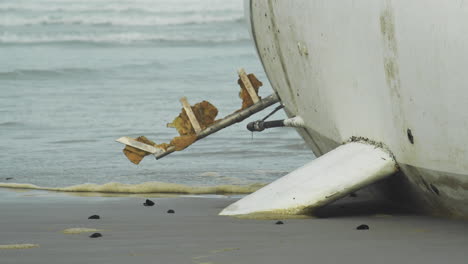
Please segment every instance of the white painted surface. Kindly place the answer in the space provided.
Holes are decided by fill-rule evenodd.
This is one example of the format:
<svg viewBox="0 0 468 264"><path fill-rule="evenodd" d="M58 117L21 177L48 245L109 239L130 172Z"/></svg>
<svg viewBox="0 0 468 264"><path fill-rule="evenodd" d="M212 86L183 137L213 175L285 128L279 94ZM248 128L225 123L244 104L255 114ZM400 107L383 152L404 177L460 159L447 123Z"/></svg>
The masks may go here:
<svg viewBox="0 0 468 264"><path fill-rule="evenodd" d="M284 120L283 122L284 126L289 127L294 127L301 128L305 127L305 123L303 119L301 117L297 116L295 117L289 118Z"/></svg>
<svg viewBox="0 0 468 264"><path fill-rule="evenodd" d="M159 155L165 152L163 149L152 146L138 141L130 137L122 137L116 140L116 141L123 144L142 150L155 155Z"/></svg>
<svg viewBox="0 0 468 264"><path fill-rule="evenodd" d="M260 100L248 77L247 74L243 68L241 68L238 70L238 74L243 84L253 102L253 103L257 103Z"/></svg>
<svg viewBox="0 0 468 264"><path fill-rule="evenodd" d="M202 130L196 117L194 113L193 112L192 108L189 103L186 97L183 97L179 99L184 109L195 132L195 134L199 134L201 130Z"/></svg>
<svg viewBox="0 0 468 264"><path fill-rule="evenodd" d="M307 128L298 130L316 155L322 155L353 136L364 137L387 145L399 163L412 188L427 202L455 213L468 216L468 76L468 3L461 1L417 0L372 0L352 1L307 0L281 1L252 0L251 5L252 30L259 54L272 86L278 93L288 115L303 117ZM409 128L414 138L413 145L408 139L407 132Z"/></svg>
<svg viewBox="0 0 468 264"><path fill-rule="evenodd" d="M219 215L236 215L270 211L290 214L301 213L303 210L327 204L363 187L396 173L396 164L390 155L385 150L366 143L352 142L341 146L330 152L281 178L225 208Z"/></svg>

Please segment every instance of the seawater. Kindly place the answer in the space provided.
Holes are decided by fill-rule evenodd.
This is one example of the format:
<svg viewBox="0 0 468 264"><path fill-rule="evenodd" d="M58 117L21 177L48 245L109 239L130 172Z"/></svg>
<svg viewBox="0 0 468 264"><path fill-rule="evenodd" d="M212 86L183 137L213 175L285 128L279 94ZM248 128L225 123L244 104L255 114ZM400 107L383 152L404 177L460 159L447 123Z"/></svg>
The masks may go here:
<svg viewBox="0 0 468 264"><path fill-rule="evenodd" d="M272 92L244 22L242 0L26 0L0 1L0 181L3 187L16 186L61 190L73 189L109 192L176 192L176 185L179 189L201 187L198 191L216 192L221 189L204 187L229 186L252 188L271 181L315 158L293 129L275 129L253 134L245 129L246 122L262 118L273 108L196 143L184 151L176 153L157 161L149 155L138 166L131 164L122 153L123 146L113 140L122 136L136 136L144 135L158 143L167 142L178 133L174 130L165 126L182 111L178 99L185 95L192 104L206 99L219 108L219 118L240 108L236 71L240 66L253 73L264 83L259 94L266 96ZM283 112L271 118L285 118Z"/></svg>

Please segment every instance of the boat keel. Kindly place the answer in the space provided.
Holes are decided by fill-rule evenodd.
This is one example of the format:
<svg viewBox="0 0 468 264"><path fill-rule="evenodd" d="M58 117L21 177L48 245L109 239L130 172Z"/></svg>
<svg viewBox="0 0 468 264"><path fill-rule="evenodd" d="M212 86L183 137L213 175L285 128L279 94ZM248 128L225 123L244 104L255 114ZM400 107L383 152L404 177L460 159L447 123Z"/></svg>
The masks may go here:
<svg viewBox="0 0 468 264"><path fill-rule="evenodd" d="M271 212L277 214L304 214L314 208L328 204L355 191L391 175L397 172L397 165L390 153L381 147L367 142L349 142L312 161L253 193L230 205L223 210L219 215L240 215Z"/></svg>

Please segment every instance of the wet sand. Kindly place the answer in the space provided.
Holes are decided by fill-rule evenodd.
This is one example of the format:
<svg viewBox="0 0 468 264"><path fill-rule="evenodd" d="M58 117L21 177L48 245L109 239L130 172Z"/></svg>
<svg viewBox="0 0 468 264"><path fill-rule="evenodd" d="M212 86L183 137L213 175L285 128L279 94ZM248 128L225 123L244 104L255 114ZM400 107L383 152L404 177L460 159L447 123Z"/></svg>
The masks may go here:
<svg viewBox="0 0 468 264"><path fill-rule="evenodd" d="M37 191L21 193L0 189L3 198L0 202L0 245L25 244L40 245L23 249L0 249L0 263L193 263L197 264L220 263L455 263L467 263L466 252L468 245L468 222L413 215L405 213L370 202L349 198L320 212L321 218L252 220L218 216L219 211L237 199L225 197L206 198L200 197L187 197L149 198L157 204L152 207L143 207L143 197L76 197ZM90 233L64 234L64 229L83 228L98 229L103 236L98 238L89 238ZM368 224L370 230L355 230L359 224ZM87 218L95 213L102 218L94 221ZM284 225L275 225L276 220L282 220ZM174 214L167 214L168 209L174 209Z"/></svg>

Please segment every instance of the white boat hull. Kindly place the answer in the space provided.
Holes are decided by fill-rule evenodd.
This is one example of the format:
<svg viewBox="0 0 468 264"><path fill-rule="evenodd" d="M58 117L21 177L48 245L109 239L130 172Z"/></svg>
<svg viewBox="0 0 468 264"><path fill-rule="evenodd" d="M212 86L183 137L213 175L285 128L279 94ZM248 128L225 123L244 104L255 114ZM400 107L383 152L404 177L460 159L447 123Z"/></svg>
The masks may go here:
<svg viewBox="0 0 468 264"><path fill-rule="evenodd" d="M468 217L468 98L468 13L468 3L456 1L422 0L399 1L381 0L353 1L305 0L283 1L253 0L247 1L252 33L259 55L272 86L279 95L288 115L302 117L307 127L297 130L316 155L320 156L332 150L352 137L361 137L385 144L392 152L401 169L397 184L392 193L400 195L410 194L423 207L433 212Z"/></svg>

